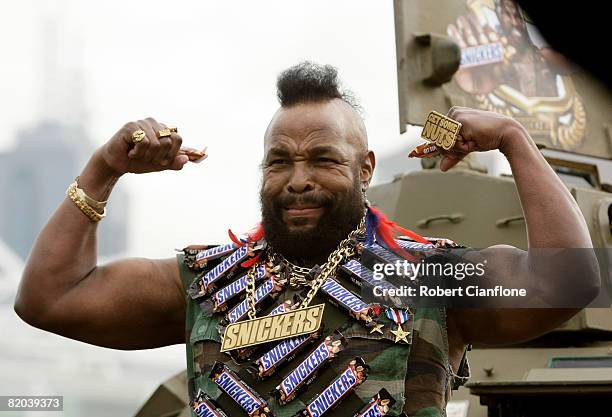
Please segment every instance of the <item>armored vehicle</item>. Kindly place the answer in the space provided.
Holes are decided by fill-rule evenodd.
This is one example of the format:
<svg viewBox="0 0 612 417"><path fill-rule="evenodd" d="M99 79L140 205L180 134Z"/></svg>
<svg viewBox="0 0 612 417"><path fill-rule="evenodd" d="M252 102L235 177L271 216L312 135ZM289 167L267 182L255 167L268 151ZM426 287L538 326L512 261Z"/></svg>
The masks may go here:
<svg viewBox="0 0 612 417"><path fill-rule="evenodd" d="M607 89L575 68L549 47L520 9L511 0L395 0L395 11L400 120L402 132L410 125L422 125L430 109L443 113L455 105L493 111L513 117L525 126L550 164L571 191L587 221L594 248L612 248L612 196L608 183L611 174L612 100ZM578 315L548 334L524 344L492 348L474 346L469 355L472 374L471 382L457 392L448 408L449 416L582 416L606 413L612 399L612 308L585 308ZM491 175L474 154L457 167L445 173L437 169L438 159L422 159L422 169L396 175L394 181L371 188L367 197L397 222L425 236L447 236L465 245L480 248L502 243L526 249L527 244L525 223L512 175ZM602 297L612 292L608 250L597 250L602 276Z"/></svg>

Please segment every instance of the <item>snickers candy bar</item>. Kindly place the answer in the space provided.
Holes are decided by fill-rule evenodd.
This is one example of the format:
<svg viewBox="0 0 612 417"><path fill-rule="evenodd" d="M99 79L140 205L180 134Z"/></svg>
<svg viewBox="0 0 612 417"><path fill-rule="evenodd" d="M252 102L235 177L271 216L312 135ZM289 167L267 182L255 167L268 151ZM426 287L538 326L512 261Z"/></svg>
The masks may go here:
<svg viewBox="0 0 612 417"><path fill-rule="evenodd" d="M265 280L255 291L254 299L256 307L260 309L264 300L269 299L276 299L282 291L286 282L285 280L273 274L269 279ZM243 319L247 315L249 307L248 298L247 297L229 311L228 311L225 317L225 324L235 323Z"/></svg>
<svg viewBox="0 0 612 417"><path fill-rule="evenodd" d="M299 393L304 391L314 380L316 376L324 366L330 362L343 350L347 343L341 333L336 330L332 334L328 336L313 350L308 355L293 371L289 373L273 391L272 394L280 405L286 404L295 398Z"/></svg>
<svg viewBox="0 0 612 417"><path fill-rule="evenodd" d="M282 303L272 309L268 315L271 316L276 315L287 312L299 306L301 300L299 296L297 295L298 294L294 295L293 300L286 300Z"/></svg>
<svg viewBox="0 0 612 417"><path fill-rule="evenodd" d="M260 351L260 350L263 345L258 345L232 350L228 352L237 363L241 363L252 357L255 353ZM287 312L293 309L298 307L300 303L300 299L298 295L295 295L293 300L286 300L271 310L268 316L272 316Z"/></svg>
<svg viewBox="0 0 612 417"><path fill-rule="evenodd" d="M305 408L294 415L294 417L319 417L326 414L335 407L361 384L367 379L369 368L361 357L357 357L350 362L345 370L323 391L308 402Z"/></svg>
<svg viewBox="0 0 612 417"><path fill-rule="evenodd" d="M371 324L374 318L380 314L380 306L373 304L367 304L349 290L342 286L339 282L329 276L321 286L321 290L331 303L343 309L349 313L349 315L366 324Z"/></svg>
<svg viewBox="0 0 612 417"><path fill-rule="evenodd" d="M320 338L323 330L323 325L317 331L307 334L284 340L279 343L256 360L252 366L247 369L261 380L274 374L278 368L284 364L289 362L294 359L296 355L306 347L310 345L315 341Z"/></svg>
<svg viewBox="0 0 612 417"><path fill-rule="evenodd" d="M217 405L215 401L204 392L200 391L196 397L190 403L191 408L195 414L199 417L227 417L227 414Z"/></svg>
<svg viewBox="0 0 612 417"><path fill-rule="evenodd" d="M429 143L423 143L411 151L408 156L412 158L414 157L421 158L428 158L437 156L440 154L439 150L436 145Z"/></svg>
<svg viewBox="0 0 612 417"><path fill-rule="evenodd" d="M358 260L351 260L340 266L340 270L356 285L360 288L367 286L378 286L379 288L390 289L397 289L397 287L386 281L374 277L374 272L364 266Z"/></svg>
<svg viewBox="0 0 612 417"><path fill-rule="evenodd" d="M273 415L266 401L255 391L239 378L237 374L231 370L228 366L221 362L217 361L213 367L210 377L220 390L227 394L231 398L246 412L248 416L259 417L268 417Z"/></svg>
<svg viewBox="0 0 612 417"><path fill-rule="evenodd" d="M416 250L431 249L435 247L433 243L429 243L427 244L419 242L403 240L401 239L396 240L396 241L400 247L404 249L411 250Z"/></svg>
<svg viewBox="0 0 612 417"><path fill-rule="evenodd" d="M183 252L184 256L183 261L186 266L191 269L195 269L195 258L197 254L205 250L210 248L210 245L190 245L182 249L176 249L177 252Z"/></svg>
<svg viewBox="0 0 612 417"><path fill-rule="evenodd" d="M229 255L224 258L220 263L194 281L192 285L189 289L189 293L192 298L195 299L202 297L213 292L217 287L218 282L222 277L226 276L238 267L240 263L248 257L253 255L253 250L249 245L245 244L237 249Z"/></svg>
<svg viewBox="0 0 612 417"><path fill-rule="evenodd" d="M231 253L238 247L237 244L232 242L227 244L216 246L212 248L200 251L196 255L194 259L196 266L201 268L207 265L210 260L217 259L227 255Z"/></svg>
<svg viewBox="0 0 612 417"><path fill-rule="evenodd" d="M385 388L382 388L363 408L353 415L353 417L381 417L386 416L389 411L396 401L393 398Z"/></svg>
<svg viewBox="0 0 612 417"><path fill-rule="evenodd" d="M244 275L222 288L212 294L211 298L199 304L203 311L209 314L215 313L227 310L229 304L232 300L241 296L244 294L247 284L247 274ZM257 267L255 275L255 282L259 282L265 277L270 275L269 268L264 264L262 264Z"/></svg>

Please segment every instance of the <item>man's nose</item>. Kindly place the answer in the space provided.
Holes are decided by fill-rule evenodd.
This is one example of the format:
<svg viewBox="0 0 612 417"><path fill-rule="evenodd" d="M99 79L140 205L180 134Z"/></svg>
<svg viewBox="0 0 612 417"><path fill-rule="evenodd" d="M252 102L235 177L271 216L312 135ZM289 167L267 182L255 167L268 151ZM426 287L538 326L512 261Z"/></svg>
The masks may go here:
<svg viewBox="0 0 612 417"><path fill-rule="evenodd" d="M302 193L314 190L314 183L312 180L311 170L307 167L305 163L296 163L293 168L291 176L287 185L287 190L292 193Z"/></svg>

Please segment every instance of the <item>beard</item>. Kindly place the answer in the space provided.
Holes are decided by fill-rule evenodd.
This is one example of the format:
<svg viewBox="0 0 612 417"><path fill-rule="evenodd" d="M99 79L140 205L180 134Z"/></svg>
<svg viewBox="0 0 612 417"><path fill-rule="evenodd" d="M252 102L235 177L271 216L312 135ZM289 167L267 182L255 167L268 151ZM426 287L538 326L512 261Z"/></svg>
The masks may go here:
<svg viewBox="0 0 612 417"><path fill-rule="evenodd" d="M266 241L277 251L290 261L299 265L310 266L316 263L320 264L324 263L329 255L348 234L358 226L364 214L365 202L357 176L353 187L344 194L337 194L333 195L314 192L299 194L287 194L274 198L264 195L262 186L260 193L260 199L262 215L262 225L264 229ZM293 204L311 204L321 206L324 210L316 225L306 230L291 231L283 220L283 208Z"/></svg>

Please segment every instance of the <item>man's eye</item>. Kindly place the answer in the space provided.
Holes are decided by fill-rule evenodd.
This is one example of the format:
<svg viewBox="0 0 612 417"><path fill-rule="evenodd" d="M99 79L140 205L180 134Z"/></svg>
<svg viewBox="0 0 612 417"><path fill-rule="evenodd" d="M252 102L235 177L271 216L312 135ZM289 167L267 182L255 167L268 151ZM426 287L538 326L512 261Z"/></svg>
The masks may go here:
<svg viewBox="0 0 612 417"><path fill-rule="evenodd" d="M317 158L316 162L318 163L327 164L335 164L336 162L337 161L331 158L320 157L322 158Z"/></svg>
<svg viewBox="0 0 612 417"><path fill-rule="evenodd" d="M277 165L286 164L287 162L287 160L283 159L274 159L269 162L268 165L272 166L273 165Z"/></svg>

